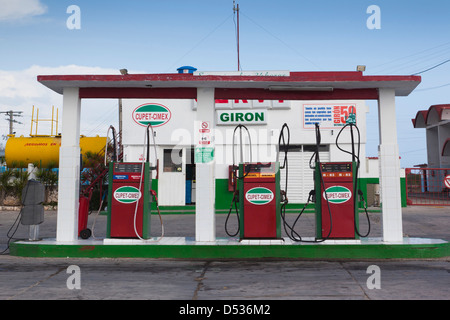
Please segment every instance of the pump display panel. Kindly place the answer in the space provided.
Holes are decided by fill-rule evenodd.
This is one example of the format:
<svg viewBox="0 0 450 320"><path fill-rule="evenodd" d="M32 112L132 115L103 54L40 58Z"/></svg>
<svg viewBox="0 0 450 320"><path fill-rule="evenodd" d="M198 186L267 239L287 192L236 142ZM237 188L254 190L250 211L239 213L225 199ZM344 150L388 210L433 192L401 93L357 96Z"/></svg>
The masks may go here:
<svg viewBox="0 0 450 320"><path fill-rule="evenodd" d="M342 173L351 173L352 171L352 163L321 163L321 169L322 173L335 173L337 174Z"/></svg>
<svg viewBox="0 0 450 320"><path fill-rule="evenodd" d="M254 178L275 178L276 171L274 163L257 163L253 164L245 164L244 169L244 179L247 178L247 179Z"/></svg>

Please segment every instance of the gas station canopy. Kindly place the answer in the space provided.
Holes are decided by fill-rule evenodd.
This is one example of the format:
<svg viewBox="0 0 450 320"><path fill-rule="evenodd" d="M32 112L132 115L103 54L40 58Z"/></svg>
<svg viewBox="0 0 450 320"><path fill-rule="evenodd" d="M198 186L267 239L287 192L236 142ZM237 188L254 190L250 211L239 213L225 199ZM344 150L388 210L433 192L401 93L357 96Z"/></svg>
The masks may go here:
<svg viewBox="0 0 450 320"><path fill-rule="evenodd" d="M421 82L421 76L364 76L362 72L291 72L287 71L273 72L260 71L262 72L197 72L193 74L137 74L115 75L44 75L38 76L38 81L57 93L63 94L63 88L80 88L79 98L158 98L191 99L197 98L197 88L215 88L215 98L220 99L315 100L348 99L375 100L379 98L379 89L395 89L395 96L408 96Z"/></svg>
<svg viewBox="0 0 450 320"><path fill-rule="evenodd" d="M63 127L60 159L61 159L59 180L57 241L73 243L77 241L77 222L79 175L79 141L81 100L86 99L128 99L150 98L171 99L197 99L196 122L205 121L214 124L214 108L216 99L281 100L378 100L380 178L381 198L383 205L383 241L388 242L399 242L403 241L400 183L400 170L395 107L395 96L408 96L421 82L421 76L364 76L362 72L301 72L279 71L245 71L243 72L204 72L165 74L126 74L116 75L38 75L38 81L52 90L63 95ZM196 241L207 242L215 241L215 218L214 162L198 164L196 168L198 194L196 201Z"/></svg>

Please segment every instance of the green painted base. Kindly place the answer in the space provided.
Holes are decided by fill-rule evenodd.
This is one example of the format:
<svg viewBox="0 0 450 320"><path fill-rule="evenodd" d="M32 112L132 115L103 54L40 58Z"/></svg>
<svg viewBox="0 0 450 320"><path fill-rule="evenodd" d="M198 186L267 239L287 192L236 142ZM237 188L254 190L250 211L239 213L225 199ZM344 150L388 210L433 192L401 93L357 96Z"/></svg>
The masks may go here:
<svg viewBox="0 0 450 320"><path fill-rule="evenodd" d="M164 258L187 259L248 259L256 258L321 259L412 259L441 258L450 256L450 243L440 240L430 239L409 238L401 244L388 244L370 239L357 244L309 244L245 245L235 241L234 243L225 239L219 240L214 244L203 244L187 239L181 244L119 244L105 244L101 241L80 241L76 244L56 244L56 241L25 242L15 242L10 244L10 252L11 256L30 257L63 258Z"/></svg>

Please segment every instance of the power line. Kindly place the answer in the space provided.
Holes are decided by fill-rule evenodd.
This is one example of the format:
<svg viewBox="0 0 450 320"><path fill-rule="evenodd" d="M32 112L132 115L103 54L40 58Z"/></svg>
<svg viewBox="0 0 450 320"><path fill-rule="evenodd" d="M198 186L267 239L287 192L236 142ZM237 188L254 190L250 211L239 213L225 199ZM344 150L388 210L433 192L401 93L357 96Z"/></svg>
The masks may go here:
<svg viewBox="0 0 450 320"><path fill-rule="evenodd" d="M428 149L426 148L422 148L420 149L410 150L402 152L400 153L404 154L413 153L419 152L422 152Z"/></svg>
<svg viewBox="0 0 450 320"><path fill-rule="evenodd" d="M414 75L418 75L434 69L440 66L449 62L450 62L450 59L447 60L436 65L432 67L417 73L413 74Z"/></svg>
<svg viewBox="0 0 450 320"><path fill-rule="evenodd" d="M392 72L393 67L388 67L387 65L395 64L394 68L402 65L406 65L406 67L411 66L411 62L418 61L416 64L420 63L424 61L429 61L431 56L438 54L442 56L441 52L447 55L449 48L450 42L447 42L440 45L436 46L405 56L394 59L371 68L372 69L380 69L380 67L386 67L384 69L388 70ZM378 71L374 73L381 73ZM418 58L410 59L414 57ZM400 62L404 60L406 62ZM437 51L434 49L439 49Z"/></svg>
<svg viewBox="0 0 450 320"><path fill-rule="evenodd" d="M445 87L450 86L450 83L448 83L446 84L433 87L426 88L422 89L417 89L413 92L426 91L432 90Z"/></svg>
<svg viewBox="0 0 450 320"><path fill-rule="evenodd" d="M217 30L229 20L233 14L230 14L230 15L218 25L210 32L206 35L199 41L190 49L175 62L170 68L171 69L189 54L201 44L208 38Z"/></svg>
<svg viewBox="0 0 450 320"><path fill-rule="evenodd" d="M295 52L295 53L301 57L306 60L318 69L321 70L321 68L311 60L306 57L300 53L297 49L294 48L278 37L261 25L252 19L247 15L244 13L241 14L243 15L253 23L263 30L271 36L282 43L283 44L288 48Z"/></svg>

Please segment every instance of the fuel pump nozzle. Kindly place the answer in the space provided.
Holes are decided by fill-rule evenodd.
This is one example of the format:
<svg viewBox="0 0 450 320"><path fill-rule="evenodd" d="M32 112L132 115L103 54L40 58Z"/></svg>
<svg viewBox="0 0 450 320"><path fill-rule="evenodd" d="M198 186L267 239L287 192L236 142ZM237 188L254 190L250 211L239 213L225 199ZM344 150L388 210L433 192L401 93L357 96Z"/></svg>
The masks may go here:
<svg viewBox="0 0 450 320"><path fill-rule="evenodd" d="M164 236L164 226L160 212L157 197L157 192L151 189L152 171L157 169L157 151L156 147L155 134L152 125L149 123L146 128L146 143L143 145L146 146L146 157L142 159L139 187L139 193L141 193L142 182L146 171L147 173L147 178L150 182L148 184L149 189L148 191L150 196L148 206L150 209L152 200L153 198L156 202L156 206L160 220L161 226L161 236L157 241L161 240ZM151 131L153 139L154 152L155 156L155 166L150 166L150 131ZM136 203L134 217L134 228L136 236L141 240L148 240L141 237L138 232L136 225L136 220L139 202L139 199ZM148 171L143 169L148 165Z"/></svg>
<svg viewBox="0 0 450 320"><path fill-rule="evenodd" d="M278 141L277 151L276 162L279 162L280 156L280 152L283 151L284 155L283 163L280 167L280 171L282 169L286 170L285 179L285 189L280 191L280 200L283 204L282 205L281 210L284 210L288 202L287 192L288 188L288 154L290 143L290 130L288 124L284 123L281 129ZM287 133L287 139L285 134L285 130Z"/></svg>
<svg viewBox="0 0 450 320"><path fill-rule="evenodd" d="M314 188L309 193L307 201L295 220L292 225L289 225L286 220L285 213L285 205L282 206L281 216L283 220L284 224L285 231L288 236L292 241L299 242L303 242L316 243L324 241L328 238L331 233L332 228L330 225L330 230L328 236L321 239L309 240L303 239L301 235L295 230L295 226L307 207L310 203L320 201L321 198L320 193L320 189L318 193ZM321 139L320 128L318 123L315 124L316 144L316 149L310 159L309 164L311 169L316 170L313 176L315 184L317 177L322 177L321 170L320 159L319 150L320 152ZM321 179L321 184L323 184L323 179ZM313 167L312 162L315 162ZM330 222L331 220L331 213L330 215ZM287 182L286 187L287 189ZM280 139L281 142L281 136ZM287 159L287 153L286 156ZM287 162L286 165L287 168ZM287 176L287 170L286 173Z"/></svg>
<svg viewBox="0 0 450 320"><path fill-rule="evenodd" d="M246 167L244 163L243 139L242 130L245 129L249 140L250 150L249 149L250 161L251 164L252 160L252 150L251 137L249 131L246 126L240 124L235 127L233 132L232 149L233 164L232 165L232 173L234 181L234 190L233 197L231 202L230 207L225 223L225 230L228 236L233 237L237 236L240 232L240 223L241 225L238 209L237 203L239 202L239 191L236 186L238 185L237 180L245 178L249 174L250 168L246 173ZM241 164L243 164L243 174L239 177L239 166L235 166L235 143L236 133L239 128L239 135L240 155L239 159ZM237 224L238 226L236 232L234 233L229 232L228 227L228 223L233 207L234 207L238 223Z"/></svg>
<svg viewBox="0 0 450 320"><path fill-rule="evenodd" d="M150 128L151 130L151 131L153 139L153 143L155 155L155 159L157 159L157 151L156 147L155 134L153 130L153 128L151 124L148 124L146 129L147 139L147 150L146 157L147 161L149 164L150 165ZM155 166L149 168L151 169L149 170L156 170L157 168L156 166L157 164L155 160Z"/></svg>
<svg viewBox="0 0 450 320"><path fill-rule="evenodd" d="M368 225L368 231L365 235L360 234L358 227L355 222L354 228L357 235L361 237L367 237L370 233L371 228L371 224L367 209L367 205L362 191L359 189L358 182L358 176L360 164L360 132L358 127L356 124L356 114L352 111L349 116L346 120L346 123L339 132L336 138L336 146L339 150L352 156L352 160L356 165L354 184L354 190L358 193L359 197L359 202L356 196L354 198L354 204L357 209L359 207L358 203L361 202L363 203L363 207L365 211L366 216ZM341 134L348 126L350 129L351 145L352 149L351 152L343 149L340 147L338 141ZM354 130L355 128L357 135L358 139L357 146L357 152L355 151Z"/></svg>
<svg viewBox="0 0 450 320"><path fill-rule="evenodd" d="M242 129L245 129L249 142L249 163L252 163L252 147L251 136L249 131L247 127L241 124L240 124L235 127L235 128L233 132L232 151L233 163L233 173L237 179L241 179L245 177L249 172L249 171L245 172L245 165L244 167L244 171L243 175L240 177L235 173L239 170L239 166L235 166L235 139L237 130L239 129L239 148L240 152L239 163L244 164L244 159L243 140Z"/></svg>
<svg viewBox="0 0 450 320"><path fill-rule="evenodd" d="M113 136L113 162L118 162L117 148L116 133L115 127L111 125L108 129L107 134L107 138L111 129ZM105 150L104 161L105 167L107 164L107 155L108 145L108 141L106 141Z"/></svg>

